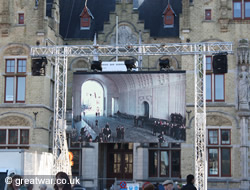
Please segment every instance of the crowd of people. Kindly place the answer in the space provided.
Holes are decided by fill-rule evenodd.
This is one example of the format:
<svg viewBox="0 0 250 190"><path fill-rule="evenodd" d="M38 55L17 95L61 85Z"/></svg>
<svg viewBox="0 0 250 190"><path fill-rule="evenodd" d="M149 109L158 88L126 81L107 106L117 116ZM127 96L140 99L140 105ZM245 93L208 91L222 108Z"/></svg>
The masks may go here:
<svg viewBox="0 0 250 190"><path fill-rule="evenodd" d="M113 142L114 140L114 136L112 136L112 131L110 127L109 123L106 123L105 127L101 129L99 133L94 140L92 136L89 132L86 126L82 127L80 131L80 134L78 138L78 142L111 142L113 137ZM118 125L118 126L116 129L116 137L118 141L123 140L124 140L125 130L124 126L122 126ZM73 129L72 134L73 139L77 134L77 133L76 129ZM96 125L98 125L98 122L96 122Z"/></svg>
<svg viewBox="0 0 250 190"><path fill-rule="evenodd" d="M118 140L123 139L124 141L125 129L123 126L119 126L116 128L117 138Z"/></svg>
<svg viewBox="0 0 250 190"><path fill-rule="evenodd" d="M165 121L157 120L159 121L155 121L153 127L153 135L156 136L158 132L161 135L157 136L160 138L158 139L162 138L163 135L166 135L171 137L177 140L181 140L185 141L186 135L186 128L184 124L179 124L166 121Z"/></svg>
<svg viewBox="0 0 250 190"><path fill-rule="evenodd" d="M102 128L100 133L97 135L95 139L94 140L92 136L88 131L86 126L80 129L80 135L78 139L79 142L110 142L112 137L112 132L108 123L107 123L104 128ZM123 137L124 139L124 133L121 132L124 131L124 127L119 128L118 126L119 129L117 129L117 133L119 133L119 137L121 138ZM96 122L97 124L98 126L98 122Z"/></svg>
<svg viewBox="0 0 250 190"><path fill-rule="evenodd" d="M133 120L133 124L131 124L135 127L140 127L150 129L151 127L152 133L153 135L158 137L158 142L163 143L167 140L165 140L165 135L171 137L172 139L184 141L186 140L186 132L185 119L183 119L183 116L179 113L172 113L170 116L170 120L164 120L151 118L147 118L144 116L136 116L125 114L123 114L119 112L117 112L117 116ZM78 141L83 142L107 142L124 140L125 133L125 129L124 126L120 126L118 125L115 130L116 134L116 137L114 132L112 135L112 131L108 123L104 126L106 127L100 129L98 118L99 114L97 112L94 122L90 122L89 120L85 121L92 129L96 128L99 132L97 136L94 139L89 132L88 133L87 127L83 127L80 134L82 134L78 137Z"/></svg>
<svg viewBox="0 0 250 190"><path fill-rule="evenodd" d="M153 135L156 136L158 132L159 133L158 138L159 142L161 143L165 142L164 135L166 135L172 137L172 138L177 140L181 140L185 141L186 139L186 129L185 122L180 114L171 114L170 119L171 117L171 121L159 120L155 120L154 123L152 131Z"/></svg>
<svg viewBox="0 0 250 190"><path fill-rule="evenodd" d="M194 187L194 182L195 180L193 175L191 174L189 174L186 178L186 184L184 185L181 184L183 183L175 183L171 180L165 180L162 184L156 183L158 184L154 185L153 184L149 182L145 182L142 186L142 190L197 190L195 186Z"/></svg>

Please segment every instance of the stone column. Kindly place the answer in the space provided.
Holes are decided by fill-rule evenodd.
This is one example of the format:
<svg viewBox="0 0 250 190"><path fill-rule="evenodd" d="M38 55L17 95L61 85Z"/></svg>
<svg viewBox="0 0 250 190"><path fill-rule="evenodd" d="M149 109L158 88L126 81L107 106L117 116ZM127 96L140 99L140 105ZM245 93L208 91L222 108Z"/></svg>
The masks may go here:
<svg viewBox="0 0 250 190"><path fill-rule="evenodd" d="M183 0L182 2L183 10L182 8L183 12L182 14L183 16L182 30L188 30L189 32L190 28L190 15L189 4L190 0Z"/></svg>
<svg viewBox="0 0 250 190"><path fill-rule="evenodd" d="M247 190L249 189L248 172L248 152L248 147L249 149L248 142L248 117L242 116L240 116L240 120L241 134L241 149L240 147L241 155L241 169L242 167L241 175L242 173L241 180L241 190Z"/></svg>
<svg viewBox="0 0 250 190"><path fill-rule="evenodd" d="M142 179L147 179L148 177L148 161L149 163L148 156L148 146L143 146L144 143L134 143L133 152L133 179L136 180L140 181Z"/></svg>
<svg viewBox="0 0 250 190"><path fill-rule="evenodd" d="M86 144L82 149L82 176L83 180L82 185L87 188L93 189L97 188L98 184L98 143L86 143Z"/></svg>

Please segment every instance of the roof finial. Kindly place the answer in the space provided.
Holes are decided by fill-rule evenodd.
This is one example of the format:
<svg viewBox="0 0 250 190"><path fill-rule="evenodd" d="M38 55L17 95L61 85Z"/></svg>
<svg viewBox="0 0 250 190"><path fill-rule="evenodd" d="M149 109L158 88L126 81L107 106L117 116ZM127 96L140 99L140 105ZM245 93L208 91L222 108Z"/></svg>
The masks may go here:
<svg viewBox="0 0 250 190"><path fill-rule="evenodd" d="M85 0L85 7L87 7L87 1L89 0Z"/></svg>
<svg viewBox="0 0 250 190"><path fill-rule="evenodd" d="M170 4L170 0L168 0L168 4Z"/></svg>

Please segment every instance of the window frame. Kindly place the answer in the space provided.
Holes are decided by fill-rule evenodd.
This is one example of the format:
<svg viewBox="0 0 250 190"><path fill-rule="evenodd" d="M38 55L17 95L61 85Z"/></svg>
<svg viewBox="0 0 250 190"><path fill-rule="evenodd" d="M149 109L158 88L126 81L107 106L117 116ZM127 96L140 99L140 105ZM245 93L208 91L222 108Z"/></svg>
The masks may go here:
<svg viewBox="0 0 250 190"><path fill-rule="evenodd" d="M231 129L220 129L220 139L221 137L220 144L223 145L231 145ZM229 131L230 136L229 139L229 144L223 144L222 141L222 131Z"/></svg>
<svg viewBox="0 0 250 190"><path fill-rule="evenodd" d="M7 143L7 130L5 129L0 129L0 131L5 131L5 143L2 143L0 142L1 145L6 145Z"/></svg>
<svg viewBox="0 0 250 190"><path fill-rule="evenodd" d="M19 140L20 138L20 143L18 144L22 145L26 145L30 143L29 142L30 133L29 135L30 132L29 129L20 129L20 135L18 136L20 136ZM21 143L22 141L22 131L27 131L28 133L28 141L27 139L28 142L26 143Z"/></svg>
<svg viewBox="0 0 250 190"><path fill-rule="evenodd" d="M27 71L27 59L17 59L17 64L16 73L21 74L25 74ZM19 61L25 61L25 71L24 72L20 72L18 71L19 65Z"/></svg>
<svg viewBox="0 0 250 190"><path fill-rule="evenodd" d="M250 0L244 0L244 19L249 20L250 20L250 16L247 17L246 14L246 3L250 3Z"/></svg>
<svg viewBox="0 0 250 190"><path fill-rule="evenodd" d="M219 129L208 129L208 145L219 145L219 137L220 133L219 135ZM217 131L217 144L211 144L209 140L209 131Z"/></svg>
<svg viewBox="0 0 250 190"><path fill-rule="evenodd" d="M0 130L5 130L6 132L6 143L4 144L0 144L0 149L25 149L23 148L28 149L30 146L30 131L31 127L27 126L17 127L8 127L0 126ZM21 144L21 130L27 130L28 132L28 143L26 144ZM10 131L12 130L17 131L17 144L15 143L10 143Z"/></svg>
<svg viewBox="0 0 250 190"><path fill-rule="evenodd" d="M208 176L211 177L209 176L214 177L219 177L220 173L220 156L219 147L208 147ZM209 150L211 149L217 149L217 154L218 154L217 158L218 168L218 173L219 174L215 175L210 174L209 167Z"/></svg>
<svg viewBox="0 0 250 190"><path fill-rule="evenodd" d="M15 64L15 59L5 59L5 73L8 74L15 74L16 69ZM7 69L8 68L7 63L9 61L14 61L14 72L8 72Z"/></svg>
<svg viewBox="0 0 250 190"><path fill-rule="evenodd" d="M24 25L24 21L25 17L24 18L24 13L18 13L18 24L20 25ZM23 16L23 19L21 21L21 16Z"/></svg>
<svg viewBox="0 0 250 190"><path fill-rule="evenodd" d="M233 13L233 20L242 20L242 1L240 0L233 0L233 6L232 5ZM241 16L239 17L235 17L234 13L235 11L235 7L234 9L235 4L234 3L240 3L240 8Z"/></svg>
<svg viewBox="0 0 250 190"><path fill-rule="evenodd" d="M86 14L85 15L81 17L81 28L89 28L90 26L90 16L85 16ZM84 19L89 19L86 21L84 21Z"/></svg>
<svg viewBox="0 0 250 190"><path fill-rule="evenodd" d="M163 146L159 143L149 143L149 146L148 150L149 154L148 158L150 158L150 157L150 152L153 152L157 154L157 168L156 166L157 171L156 176L154 176L150 175L150 171L148 171L149 178L157 178L155 177L162 178L167 178L165 177L174 178L179 178L181 175L181 146L177 147L174 147L174 144L176 143L168 143L168 148L167 146ZM169 160L168 159L169 164L168 173L170 175L161 175L161 152L163 152L166 151L168 152L168 156ZM179 176L174 176L173 174L173 170L172 161L173 163L172 155L173 152L179 152ZM151 144L156 144L157 146L158 147L153 146L152 148ZM150 164L150 159L148 160L148 164Z"/></svg>
<svg viewBox="0 0 250 190"><path fill-rule="evenodd" d="M209 137L209 130L218 130L218 135L219 141L218 139L219 145L209 144L207 139L207 157L208 163L207 163L208 168L207 173L208 171L208 177L232 177L232 158L231 160L232 152L232 147L231 140L232 134L231 136L232 131L232 127L230 126L225 126L221 127L215 126L210 126L206 129L207 137L208 139ZM209 149L218 149L218 175L210 175L209 172ZM222 175L222 149L229 149L230 153L230 175ZM230 140L229 138L230 144L222 144L222 131L224 130L228 130L230 133Z"/></svg>
<svg viewBox="0 0 250 190"><path fill-rule="evenodd" d="M26 80L26 76L16 76L16 103L25 103L26 93L26 91L25 89L24 95L24 101L22 100L18 100L18 87L19 83L18 82L18 78L25 78L25 88L26 90Z"/></svg>
<svg viewBox="0 0 250 190"><path fill-rule="evenodd" d="M211 86L210 84L211 88L211 99L207 99L207 95L206 98L206 102L212 102L213 98L213 84L212 86L213 80L212 81L213 76L212 78L212 73L207 73L206 76L210 76L211 80Z"/></svg>
<svg viewBox="0 0 250 190"><path fill-rule="evenodd" d="M5 64L5 72L4 77L5 75L4 98L4 103L24 103L26 102L27 84L26 86L27 80L26 81L27 71L27 57L25 56L11 57L13 56L6 56L5 58L4 56ZM8 77L12 77L13 79L13 100L11 101L6 100L6 96L7 90L6 92L7 84L6 86ZM18 78L20 77L24 77L25 79L24 100L18 100ZM14 72L7 72L7 63L9 60L14 61ZM25 61L25 72L18 72L19 61Z"/></svg>
<svg viewBox="0 0 250 190"><path fill-rule="evenodd" d="M214 102L225 102L225 74L213 74L214 78L213 76L214 80ZM216 83L216 79L215 81L216 76L219 76L217 75L222 75L223 77L223 99L216 99L216 85L215 87Z"/></svg>
<svg viewBox="0 0 250 190"><path fill-rule="evenodd" d="M85 6L80 16L80 30L89 30L91 26L91 17L88 12L86 7ZM88 19L88 21L84 21L84 19Z"/></svg>
<svg viewBox="0 0 250 190"><path fill-rule="evenodd" d="M7 75L9 76L5 76L5 86L4 99L4 103L14 103L15 99L14 96L15 98L15 93L14 89L15 85L15 76L13 75ZM6 99L6 94L7 96L6 92L7 94L6 86L7 88L6 82L7 84L7 78L13 78L13 90L12 88L13 92L13 100L11 101L7 101Z"/></svg>
<svg viewBox="0 0 250 190"><path fill-rule="evenodd" d="M205 20L208 21L212 20L212 10L210 9L205 9ZM210 14L210 16L207 15L208 11Z"/></svg>
<svg viewBox="0 0 250 190"><path fill-rule="evenodd" d="M206 102L225 102L225 96L226 98L225 91L225 74L214 74L213 71L213 58L212 56L206 56L206 69L207 67L207 58L210 58L211 57L211 70L206 70L206 75L210 75L211 77L211 99L207 99L207 96L206 98ZM215 89L216 85L216 81L215 79L217 75L223 75L223 99L216 99L216 87Z"/></svg>
<svg viewBox="0 0 250 190"><path fill-rule="evenodd" d="M221 164L220 175L222 177L231 177L232 175L232 170L231 172L232 164L231 154L232 155L231 147L221 147L220 150L220 163L221 161L220 166ZM230 153L230 174L228 175L222 175L222 149L229 149ZM231 135L230 136L231 138Z"/></svg>
<svg viewBox="0 0 250 190"><path fill-rule="evenodd" d="M159 159L157 158L159 158L159 154L157 150L150 150L149 148L148 152L149 150L148 155L148 162L151 163L149 162L150 158L150 152L155 153L156 153L157 166L156 167L156 175L151 175L152 173L151 174L149 169L148 173L149 171L148 176L151 177L157 177L158 175L159 170L158 172Z"/></svg>
<svg viewBox="0 0 250 190"><path fill-rule="evenodd" d="M170 154L171 152L170 156L171 162L171 177L178 177L178 179L181 175L181 150L171 150ZM178 158L180 158L179 161L179 172L180 170L179 174L180 172L179 176L174 176L173 173L173 159L172 158L173 152L179 152L180 157Z"/></svg>
<svg viewBox="0 0 250 190"><path fill-rule="evenodd" d="M175 16L171 9L168 9L164 15L163 18L164 16L164 28L173 28L174 26L174 22L175 24L174 19L175 21L174 16ZM167 17L171 17L171 19L167 19Z"/></svg>
<svg viewBox="0 0 250 190"><path fill-rule="evenodd" d="M18 136L19 138L19 133L18 129L8 129L8 145L18 145L19 143L19 139ZM17 143L10 143L10 138L11 140L10 135L10 131L17 131L17 137L16 135L17 139Z"/></svg>
<svg viewBox="0 0 250 190"><path fill-rule="evenodd" d="M214 72L213 71L213 57L211 56L206 56L206 71ZM207 68L207 58L211 59L211 69L209 71Z"/></svg>
<svg viewBox="0 0 250 190"><path fill-rule="evenodd" d="M168 168L168 175L162 175L161 173L162 169L161 171L161 165L159 167L160 167L159 170L159 176L162 177L169 177L170 175L170 168L173 168L171 167L170 167L170 163L172 166L172 162L170 152L169 150L160 150L159 153L160 153L159 158L160 156L159 160L160 158L160 163L158 162L160 165L161 163L161 159L162 157L161 153L163 152L167 152L168 156L168 165L169 163ZM158 166L157 165L157 169L158 171Z"/></svg>

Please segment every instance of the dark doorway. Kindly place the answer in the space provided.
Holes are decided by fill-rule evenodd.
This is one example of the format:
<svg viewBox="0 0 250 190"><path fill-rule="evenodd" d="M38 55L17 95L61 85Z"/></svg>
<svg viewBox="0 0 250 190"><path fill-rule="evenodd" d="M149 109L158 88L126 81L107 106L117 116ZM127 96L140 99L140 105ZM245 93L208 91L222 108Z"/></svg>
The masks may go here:
<svg viewBox="0 0 250 190"><path fill-rule="evenodd" d="M108 156L107 163L107 177L110 178L116 178L119 180L132 180L133 178L133 144L131 143L122 143L124 144L118 143L112 143L108 144L107 155ZM113 181L109 181L107 185L109 187L115 182Z"/></svg>
<svg viewBox="0 0 250 190"><path fill-rule="evenodd" d="M144 116L147 118L149 118L149 106L148 102L144 101L143 103L144 107Z"/></svg>

